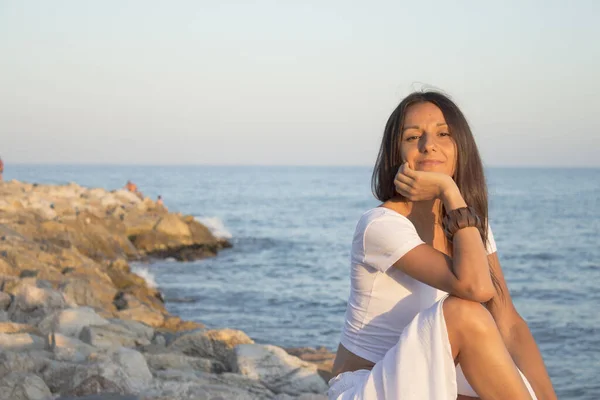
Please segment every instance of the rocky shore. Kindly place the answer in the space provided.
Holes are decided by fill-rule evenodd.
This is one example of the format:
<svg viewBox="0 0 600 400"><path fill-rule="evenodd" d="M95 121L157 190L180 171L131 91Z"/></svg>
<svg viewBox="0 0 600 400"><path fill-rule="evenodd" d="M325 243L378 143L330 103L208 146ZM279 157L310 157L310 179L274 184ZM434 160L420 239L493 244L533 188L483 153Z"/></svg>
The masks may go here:
<svg viewBox="0 0 600 400"><path fill-rule="evenodd" d="M324 349L283 349L275 346L255 344L243 331L228 329L206 329L201 323L183 320L167 312L161 293L132 271L128 262L156 258L171 257L183 261L215 256L230 243L216 237L193 217L169 212L163 206L125 190L90 189L74 184L60 186L40 185L12 181L0 183L0 400L33 400L52 399L177 400L181 399L232 400L240 399L313 400L324 399L333 355Z"/></svg>

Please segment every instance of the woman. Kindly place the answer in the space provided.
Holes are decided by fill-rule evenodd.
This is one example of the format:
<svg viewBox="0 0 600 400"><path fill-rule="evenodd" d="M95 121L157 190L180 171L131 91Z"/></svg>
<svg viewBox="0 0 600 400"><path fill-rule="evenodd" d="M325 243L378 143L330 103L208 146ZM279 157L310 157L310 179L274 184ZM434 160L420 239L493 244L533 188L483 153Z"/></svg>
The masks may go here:
<svg viewBox="0 0 600 400"><path fill-rule="evenodd" d="M487 194L482 164L468 123L459 108L446 96L436 92L412 93L402 101L388 120L373 175L374 194L384 204L363 214L357 226L352 247L351 293L346 313L346 319L333 369L334 377L330 382L329 399L442 400L469 399L477 396L482 399L552 399L556 397L539 351L525 322L515 310L498 260L494 239L488 224Z"/></svg>

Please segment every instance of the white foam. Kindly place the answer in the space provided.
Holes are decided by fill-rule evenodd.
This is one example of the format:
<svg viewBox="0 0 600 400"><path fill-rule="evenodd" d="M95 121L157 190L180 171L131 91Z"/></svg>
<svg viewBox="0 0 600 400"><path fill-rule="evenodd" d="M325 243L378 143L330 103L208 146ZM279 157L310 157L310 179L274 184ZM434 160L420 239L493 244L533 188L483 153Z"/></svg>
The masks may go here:
<svg viewBox="0 0 600 400"><path fill-rule="evenodd" d="M145 267L133 266L132 268L132 272L137 275L141 277L146 281L147 285L151 288L156 288L157 286L154 275Z"/></svg>
<svg viewBox="0 0 600 400"><path fill-rule="evenodd" d="M215 237L221 239L231 239L232 235L225 227L223 223L219 218L215 217L196 217L197 220L208 228Z"/></svg>

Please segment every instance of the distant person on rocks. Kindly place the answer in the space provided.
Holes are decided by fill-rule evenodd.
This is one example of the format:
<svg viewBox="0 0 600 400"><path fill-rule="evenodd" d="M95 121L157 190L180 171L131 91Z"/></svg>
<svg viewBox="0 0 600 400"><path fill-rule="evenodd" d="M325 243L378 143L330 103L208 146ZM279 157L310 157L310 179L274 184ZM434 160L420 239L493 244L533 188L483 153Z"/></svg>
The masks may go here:
<svg viewBox="0 0 600 400"><path fill-rule="evenodd" d="M167 209L166 206L165 206L161 195L158 195L157 199L156 204L158 207L161 207L166 210Z"/></svg>
<svg viewBox="0 0 600 400"><path fill-rule="evenodd" d="M126 189L131 192L136 194L140 199L143 199L143 194L138 190L137 185L130 180L128 180L125 186Z"/></svg>
<svg viewBox="0 0 600 400"><path fill-rule="evenodd" d="M128 180L125 186L126 189L131 192L136 193L137 191L137 185L131 181L129 180Z"/></svg>
<svg viewBox="0 0 600 400"><path fill-rule="evenodd" d="M0 182L4 181L3 180L4 164L1 158L0 159Z"/></svg>

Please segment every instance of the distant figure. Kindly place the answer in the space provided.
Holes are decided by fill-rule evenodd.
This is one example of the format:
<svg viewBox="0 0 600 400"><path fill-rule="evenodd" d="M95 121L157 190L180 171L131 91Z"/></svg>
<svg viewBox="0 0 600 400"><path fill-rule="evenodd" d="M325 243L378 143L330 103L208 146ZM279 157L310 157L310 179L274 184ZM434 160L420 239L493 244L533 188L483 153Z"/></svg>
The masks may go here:
<svg viewBox="0 0 600 400"><path fill-rule="evenodd" d="M138 197L143 200L143 195L138 189L136 184L129 180L128 180L124 188L131 192L136 194L137 196Z"/></svg>
<svg viewBox="0 0 600 400"><path fill-rule="evenodd" d="M132 182L133 181L128 180L125 186L126 189L131 192L136 193L137 191L137 185Z"/></svg>
<svg viewBox="0 0 600 400"><path fill-rule="evenodd" d="M3 181L4 164L1 158L0 159L0 182Z"/></svg>
<svg viewBox="0 0 600 400"><path fill-rule="evenodd" d="M158 195L156 203L157 207L164 208L162 209L167 210L167 207L165 206L161 195Z"/></svg>

